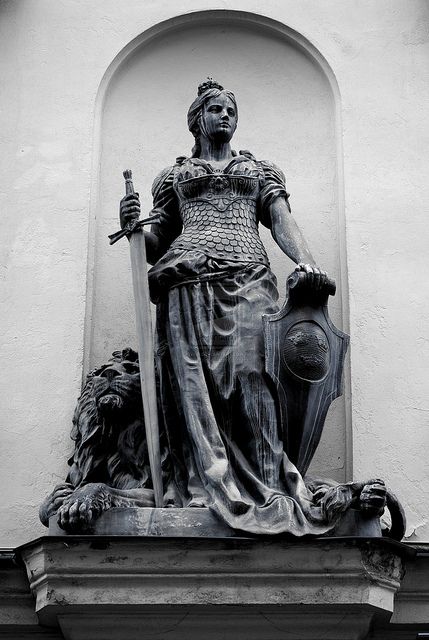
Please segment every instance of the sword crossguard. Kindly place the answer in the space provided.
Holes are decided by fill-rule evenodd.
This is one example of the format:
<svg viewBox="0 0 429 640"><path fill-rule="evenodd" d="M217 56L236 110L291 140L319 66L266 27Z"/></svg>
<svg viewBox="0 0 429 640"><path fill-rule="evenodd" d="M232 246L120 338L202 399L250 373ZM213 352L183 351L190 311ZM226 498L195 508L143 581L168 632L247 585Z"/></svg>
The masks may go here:
<svg viewBox="0 0 429 640"><path fill-rule="evenodd" d="M144 225L158 223L161 216L160 212L154 209L151 216L142 220L135 220L129 223L122 229L108 236L110 245L112 245L125 236L129 237L135 232L140 230ZM129 168L123 171L123 176L125 180L125 187L126 195L135 194L132 178L132 172Z"/></svg>
<svg viewBox="0 0 429 640"><path fill-rule="evenodd" d="M161 215L158 213L141 220L136 220L132 223L128 224L122 229L108 236L109 240L109 244L112 245L125 236L129 237L133 233L141 229L145 225L152 224L158 224Z"/></svg>

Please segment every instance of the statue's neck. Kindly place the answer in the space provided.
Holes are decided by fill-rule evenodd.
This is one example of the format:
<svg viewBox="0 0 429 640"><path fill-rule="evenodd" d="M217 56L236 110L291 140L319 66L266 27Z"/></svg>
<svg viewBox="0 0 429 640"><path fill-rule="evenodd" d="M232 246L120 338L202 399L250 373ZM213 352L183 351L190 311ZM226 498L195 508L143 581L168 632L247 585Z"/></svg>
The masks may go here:
<svg viewBox="0 0 429 640"><path fill-rule="evenodd" d="M229 142L222 143L218 142L202 137L201 140L201 145L200 158L207 161L212 161L216 162L229 161L233 156L230 144Z"/></svg>

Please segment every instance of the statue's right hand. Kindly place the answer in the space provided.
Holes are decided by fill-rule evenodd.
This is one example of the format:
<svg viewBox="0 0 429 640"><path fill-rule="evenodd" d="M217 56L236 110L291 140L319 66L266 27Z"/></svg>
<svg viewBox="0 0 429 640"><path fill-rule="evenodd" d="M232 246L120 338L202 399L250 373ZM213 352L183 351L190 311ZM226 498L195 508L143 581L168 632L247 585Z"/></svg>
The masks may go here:
<svg viewBox="0 0 429 640"><path fill-rule="evenodd" d="M131 223L138 219L140 215L140 202L138 193L134 193L126 195L121 201L120 204L120 210L119 215L121 228L123 229L126 225Z"/></svg>

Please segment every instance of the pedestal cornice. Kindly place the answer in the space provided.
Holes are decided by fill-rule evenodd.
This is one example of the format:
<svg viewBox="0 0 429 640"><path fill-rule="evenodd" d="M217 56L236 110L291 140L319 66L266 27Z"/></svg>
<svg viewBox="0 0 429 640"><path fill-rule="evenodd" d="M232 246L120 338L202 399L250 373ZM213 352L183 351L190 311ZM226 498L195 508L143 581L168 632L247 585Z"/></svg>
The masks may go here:
<svg viewBox="0 0 429 640"><path fill-rule="evenodd" d="M216 638L220 624L234 637L251 638L254 631L265 638L276 637L275 629L294 629L300 638L299 629L323 628L325 638L361 639L374 618L389 618L402 575L402 545L377 540L325 539L294 541L275 539L253 539L241 538L217 539L84 536L49 537L39 539L20 548L36 603L36 612L42 625L60 626L66 638L137 638L144 624L147 638L155 637L165 625L172 627L171 638L193 636L192 628L204 629L205 636Z"/></svg>

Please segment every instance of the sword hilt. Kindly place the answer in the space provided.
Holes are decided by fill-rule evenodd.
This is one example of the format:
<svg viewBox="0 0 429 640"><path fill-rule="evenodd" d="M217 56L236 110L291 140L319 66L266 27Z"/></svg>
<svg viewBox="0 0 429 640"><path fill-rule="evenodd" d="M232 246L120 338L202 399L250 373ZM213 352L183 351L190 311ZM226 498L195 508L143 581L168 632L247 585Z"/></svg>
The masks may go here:
<svg viewBox="0 0 429 640"><path fill-rule="evenodd" d="M108 236L109 240L109 244L112 245L125 236L131 235L134 232L139 229L143 226L150 224L156 224L160 218L160 214L155 214L145 219L141 220L136 220L122 229Z"/></svg>
<svg viewBox="0 0 429 640"><path fill-rule="evenodd" d="M129 169L123 171L123 176L125 180L125 185L126 195L134 194L135 192L132 179L132 171Z"/></svg>
<svg viewBox="0 0 429 640"><path fill-rule="evenodd" d="M141 229L142 226L158 222L160 217L160 213L155 213L144 220L135 220L129 223L122 229L108 236L110 245L112 245L125 236L129 236L136 231ZM125 187L126 195L135 194L132 178L132 171L129 169L123 171L123 176L125 180Z"/></svg>

